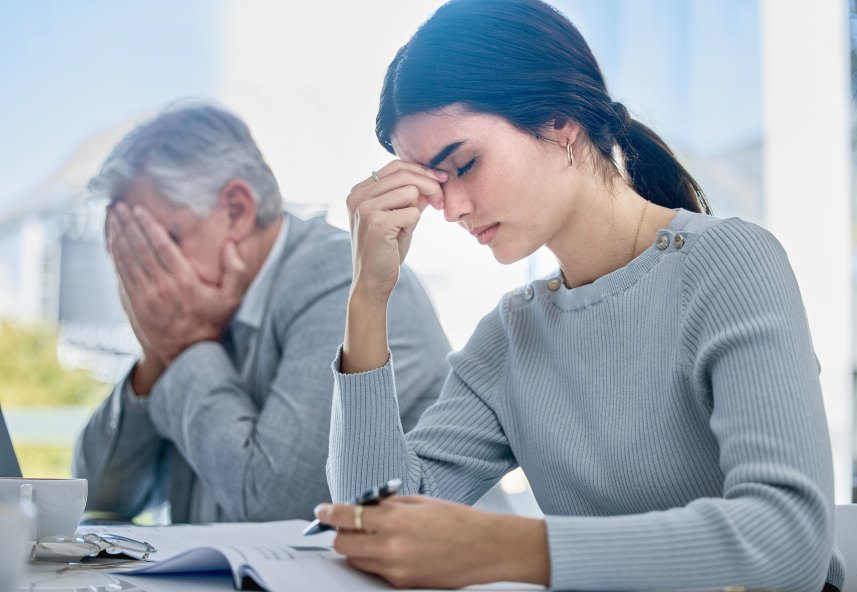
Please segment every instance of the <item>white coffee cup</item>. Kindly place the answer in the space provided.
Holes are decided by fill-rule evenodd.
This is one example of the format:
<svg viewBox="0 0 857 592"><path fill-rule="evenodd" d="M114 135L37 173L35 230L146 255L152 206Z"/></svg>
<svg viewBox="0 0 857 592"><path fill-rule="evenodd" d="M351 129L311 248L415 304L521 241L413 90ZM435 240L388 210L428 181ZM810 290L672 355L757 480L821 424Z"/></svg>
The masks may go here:
<svg viewBox="0 0 857 592"><path fill-rule="evenodd" d="M18 478L0 478L0 503L10 504L31 502L36 510L34 539L48 536L73 536L78 527L85 507L88 491L87 479L40 479Z"/></svg>

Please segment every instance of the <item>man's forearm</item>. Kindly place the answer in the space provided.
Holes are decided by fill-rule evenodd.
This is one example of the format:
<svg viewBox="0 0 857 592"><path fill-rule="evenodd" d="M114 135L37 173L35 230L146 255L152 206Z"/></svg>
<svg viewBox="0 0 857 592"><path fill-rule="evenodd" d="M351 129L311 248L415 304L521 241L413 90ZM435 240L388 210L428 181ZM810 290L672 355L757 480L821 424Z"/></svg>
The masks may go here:
<svg viewBox="0 0 857 592"><path fill-rule="evenodd" d="M155 383L164 371L166 367L155 356L144 352L143 356L137 363L132 371L132 386L135 393L139 396L148 396Z"/></svg>
<svg viewBox="0 0 857 592"><path fill-rule="evenodd" d="M152 500L163 494L160 489L155 493L159 479L158 467L163 441L155 430L149 418L146 398L136 402L128 397L128 391L130 376L125 376L114 388L112 393L95 411L76 442L72 471L73 476L88 479L90 489L87 504L87 510L116 513L129 520L142 510Z"/></svg>

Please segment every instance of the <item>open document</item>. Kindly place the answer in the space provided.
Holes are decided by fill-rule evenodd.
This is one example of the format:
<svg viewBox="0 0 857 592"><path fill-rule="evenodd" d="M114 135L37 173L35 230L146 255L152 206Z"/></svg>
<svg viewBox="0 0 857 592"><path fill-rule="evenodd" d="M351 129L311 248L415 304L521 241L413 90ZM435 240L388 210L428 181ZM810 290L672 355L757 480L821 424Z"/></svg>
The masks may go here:
<svg viewBox="0 0 857 592"><path fill-rule="evenodd" d="M224 523L205 525L179 525L163 527L126 526L82 527L79 532L109 533L147 542L158 550L147 560L116 570L128 575L192 573L230 571L236 588L246 587L250 580L268 592L287 592L313 590L321 592L346 590L353 591L390 590L390 586L381 579L350 568L343 557L331 548L335 531L304 538L301 531L308 523L304 519L262 523ZM515 584L476 587L482 589L523 590L541 590L541 587Z"/></svg>
<svg viewBox="0 0 857 592"><path fill-rule="evenodd" d="M228 523L204 525L178 525L166 527L82 527L83 532L111 533L147 542L158 550L148 560L121 570L125 574L160 574L223 571L231 572L236 588L241 588L245 579L250 579L262 588L273 592L314 589L321 590L377 590L386 588L380 580L353 570L346 565L343 558L332 550L333 531L309 538L300 533L308 522L299 520L261 523Z"/></svg>

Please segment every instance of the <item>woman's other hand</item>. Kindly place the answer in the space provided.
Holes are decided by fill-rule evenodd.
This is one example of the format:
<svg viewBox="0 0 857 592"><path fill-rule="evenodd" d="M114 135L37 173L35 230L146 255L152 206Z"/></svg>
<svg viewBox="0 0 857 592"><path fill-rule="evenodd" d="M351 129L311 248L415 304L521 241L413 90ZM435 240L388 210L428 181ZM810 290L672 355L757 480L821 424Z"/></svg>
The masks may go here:
<svg viewBox="0 0 857 592"><path fill-rule="evenodd" d="M495 581L516 581L548 585L550 569L545 521L522 517L486 513L464 505L418 496L397 496L386 499L378 505L364 507L360 516L361 529L356 529L355 506L350 504L322 504L316 512L321 521L339 528L333 548L346 556L352 566L366 572L377 574L397 587L457 587Z"/></svg>

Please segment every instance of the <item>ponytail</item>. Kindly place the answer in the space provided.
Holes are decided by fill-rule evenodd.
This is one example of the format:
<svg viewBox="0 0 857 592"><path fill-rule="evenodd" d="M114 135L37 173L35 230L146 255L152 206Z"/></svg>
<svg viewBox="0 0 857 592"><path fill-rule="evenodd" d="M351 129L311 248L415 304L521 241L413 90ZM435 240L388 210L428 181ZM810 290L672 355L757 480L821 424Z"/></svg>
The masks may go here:
<svg viewBox="0 0 857 592"><path fill-rule="evenodd" d="M670 208L682 208L692 211L711 214L710 206L699 184L677 159L672 151L656 133L644 124L632 118L622 103L614 102L610 104L616 116L617 124L614 135L624 157L624 166L633 189L650 201L659 205Z"/></svg>

